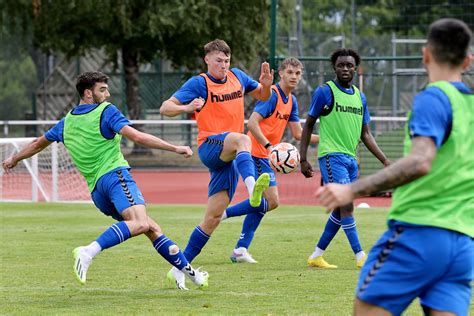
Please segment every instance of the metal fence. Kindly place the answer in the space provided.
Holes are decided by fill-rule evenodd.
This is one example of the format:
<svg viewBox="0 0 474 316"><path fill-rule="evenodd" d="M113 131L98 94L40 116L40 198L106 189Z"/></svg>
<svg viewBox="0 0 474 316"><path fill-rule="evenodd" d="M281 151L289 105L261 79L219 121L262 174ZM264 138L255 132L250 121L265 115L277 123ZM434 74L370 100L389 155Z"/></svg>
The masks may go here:
<svg viewBox="0 0 474 316"><path fill-rule="evenodd" d="M191 159L176 159L176 154L160 150L138 150L133 144L124 139L122 149L131 166L137 168L170 169L205 169L198 157L197 152ZM138 120L132 122L140 126L144 131L179 145L188 145L197 151L197 129L196 122L192 120ZM379 145L391 160L396 160L402 156L403 144L403 127L406 119L398 117L373 117L371 123L371 130ZM3 138L24 137L38 136L42 134L54 125L58 121L0 121L0 125L3 129ZM361 174L364 175L373 173L383 167L361 143L359 147L359 155L361 162ZM316 157L317 153L317 146L310 145L308 154L313 164L317 169ZM291 135L287 129L282 141L290 142L298 146L298 142L292 139ZM314 132L319 134L319 123L317 123Z"/></svg>

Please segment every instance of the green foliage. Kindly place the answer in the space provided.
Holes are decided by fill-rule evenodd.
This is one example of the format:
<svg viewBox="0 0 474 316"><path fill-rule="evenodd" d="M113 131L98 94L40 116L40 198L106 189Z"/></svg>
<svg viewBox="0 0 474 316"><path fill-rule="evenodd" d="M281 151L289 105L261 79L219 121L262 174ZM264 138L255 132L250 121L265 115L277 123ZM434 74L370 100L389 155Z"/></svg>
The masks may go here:
<svg viewBox="0 0 474 316"><path fill-rule="evenodd" d="M448 1L444 0L424 1L389 0L354 0L354 17L351 10L352 1L342 0L279 0L278 33L283 36L295 36L294 24L296 19L294 8L297 2L301 2L303 15L302 19L303 27L304 56L318 56L318 46L329 38L338 35L342 35L346 37L345 43L347 47L376 51L380 55L387 54L386 49L389 45L384 44L378 45L377 42L380 37L389 39L392 32L401 37L424 37L430 24L437 19L445 17L454 17L465 21L470 27L474 29L474 3L466 0L456 0ZM352 39L353 21L354 23L355 38ZM334 43L333 48L338 47Z"/></svg>
<svg viewBox="0 0 474 316"><path fill-rule="evenodd" d="M428 26L437 19L451 17L460 19L467 23L471 28L474 28L474 5L472 2L461 0L448 1L444 0L420 1L411 2L402 0L373 0L371 1L360 1L363 3L362 8L367 8L372 15L372 18L377 21L375 29L380 32L395 32L400 35L413 37L420 36L422 37L426 35Z"/></svg>
<svg viewBox="0 0 474 316"><path fill-rule="evenodd" d="M210 288L199 292L191 283L189 292L178 292L167 283L165 276L170 266L156 253L148 239L142 236L130 239L123 244L105 251L95 258L88 272L88 282L83 286L78 284L73 275L71 250L80 245L87 244L114 222L104 216L91 205L78 204L2 203L0 210L1 235L0 242L0 310L7 315L128 315L192 315L201 314L230 315L350 315L358 273L352 252L341 230L326 253L327 261L340 265L338 270L307 269L306 261L328 218L321 208L283 206L264 217L250 250L259 263L255 265L230 264L229 255L239 235L242 219L230 219L222 223L195 262L195 266L203 265L210 274ZM162 206L148 205L150 216L158 220L166 235L183 248L191 231L201 219L204 206ZM358 211L357 220L362 244L368 249L386 228L386 209L370 209ZM407 310L407 315L423 315L417 301Z"/></svg>
<svg viewBox="0 0 474 316"><path fill-rule="evenodd" d="M70 56L80 55L92 48L105 47L111 59L115 61L117 52L125 48L138 56L139 62L148 62L157 57L169 58L175 65L185 66L195 69L200 65L197 56L202 56L202 45L215 38L221 38L229 42L235 54L244 60L252 59L256 53L260 53L266 42L267 5L264 0L256 1L249 0L241 1L223 0L219 1L203 0L183 0L178 4L174 1L157 0L149 1L106 0L102 1L88 0L75 1L65 0L45 1L41 3L40 13L34 21L35 29L35 44L47 51L61 51ZM246 30L260 30L257 32L250 32Z"/></svg>
<svg viewBox="0 0 474 316"><path fill-rule="evenodd" d="M19 34L24 36L29 34L32 28L33 4L36 0L2 0L0 3L0 36L12 33Z"/></svg>
<svg viewBox="0 0 474 316"><path fill-rule="evenodd" d="M0 40L0 119L5 120L10 119L24 119L25 112L31 110L32 106L32 101L31 97L37 85L36 67L29 55L21 50L21 46L18 43L18 37L3 35Z"/></svg>

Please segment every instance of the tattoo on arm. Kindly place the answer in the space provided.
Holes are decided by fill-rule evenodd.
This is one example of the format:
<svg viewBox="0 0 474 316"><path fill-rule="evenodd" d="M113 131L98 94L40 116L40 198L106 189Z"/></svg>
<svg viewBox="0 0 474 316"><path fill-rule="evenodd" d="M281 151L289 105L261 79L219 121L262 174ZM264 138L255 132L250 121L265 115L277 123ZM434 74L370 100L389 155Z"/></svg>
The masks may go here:
<svg viewBox="0 0 474 316"><path fill-rule="evenodd" d="M351 184L351 188L356 196L362 196L397 187L410 182L428 173L431 167L431 164L436 154L436 146L432 139L428 137L417 137L413 139L412 152L407 156L397 161L391 165L370 176L364 178Z"/></svg>

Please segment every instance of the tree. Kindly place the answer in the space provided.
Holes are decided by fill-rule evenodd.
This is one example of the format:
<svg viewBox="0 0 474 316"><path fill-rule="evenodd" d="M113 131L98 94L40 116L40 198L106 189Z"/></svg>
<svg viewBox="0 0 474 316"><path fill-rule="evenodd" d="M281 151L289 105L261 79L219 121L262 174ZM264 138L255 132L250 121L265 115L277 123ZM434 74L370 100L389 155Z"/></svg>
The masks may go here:
<svg viewBox="0 0 474 316"><path fill-rule="evenodd" d="M34 15L34 44L44 51L60 51L71 57L81 55L93 48L104 47L110 60L116 62L119 51L124 69L126 86L126 100L130 119L139 119L141 114L138 93L138 70L141 63L149 62L158 57L170 59L175 65L196 69L201 64L198 56L202 56L202 44L217 37L227 40L233 49L234 53L244 60L252 59L262 48L266 39L266 18L267 6L264 0L256 1L249 0L243 1L222 0L218 1L206 0L186 0L176 1L154 0L105 0L101 1L89 0L56 0L42 2ZM246 29L263 31L255 32L245 32Z"/></svg>
<svg viewBox="0 0 474 316"><path fill-rule="evenodd" d="M37 85L36 69L34 64L28 53L28 45L31 41L31 26L28 22L28 16L26 6L31 3L29 1L21 0L16 3L5 0L0 3L0 93L0 119L25 119L25 113L31 109L32 103L31 97Z"/></svg>

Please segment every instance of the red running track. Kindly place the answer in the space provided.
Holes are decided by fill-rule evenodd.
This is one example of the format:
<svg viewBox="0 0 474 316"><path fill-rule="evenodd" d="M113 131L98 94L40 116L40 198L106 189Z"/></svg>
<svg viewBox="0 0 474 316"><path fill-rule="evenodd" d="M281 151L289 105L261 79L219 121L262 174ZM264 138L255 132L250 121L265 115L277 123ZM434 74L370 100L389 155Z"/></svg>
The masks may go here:
<svg viewBox="0 0 474 316"><path fill-rule="evenodd" d="M207 171L165 171L133 170L132 168L132 173L147 203L166 204L207 204L207 187L209 180L209 175ZM287 175L277 175L277 179L281 205L319 205L319 201L315 198L314 193L320 184L320 175L318 172L313 178L307 179L300 173L296 173ZM372 207L389 207L392 199L384 197L368 197L355 200L355 206L364 201ZM241 179L232 203L235 203L243 200L249 197Z"/></svg>

